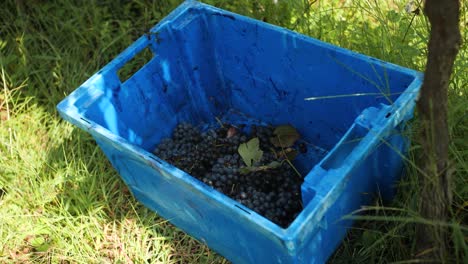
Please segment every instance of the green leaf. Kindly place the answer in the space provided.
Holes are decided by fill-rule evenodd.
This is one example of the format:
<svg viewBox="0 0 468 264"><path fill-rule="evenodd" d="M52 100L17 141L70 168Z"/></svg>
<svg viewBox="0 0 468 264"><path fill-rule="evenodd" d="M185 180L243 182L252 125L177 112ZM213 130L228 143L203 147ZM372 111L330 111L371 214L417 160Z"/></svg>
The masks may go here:
<svg viewBox="0 0 468 264"><path fill-rule="evenodd" d="M240 168L239 172L242 174L247 174L251 172L252 172L254 167L244 167Z"/></svg>
<svg viewBox="0 0 468 264"><path fill-rule="evenodd" d="M250 167L255 163L260 161L262 157L263 153L263 152L259 147L259 139L257 138L253 138L247 142L239 145L238 150L238 152L247 166Z"/></svg>
<svg viewBox="0 0 468 264"><path fill-rule="evenodd" d="M32 247L36 248L40 246L46 242L45 238L42 236L38 236L34 237L31 241L31 243L30 241Z"/></svg>
<svg viewBox="0 0 468 264"><path fill-rule="evenodd" d="M281 162L275 161L273 161L268 164L262 167L266 167L268 169L273 169L277 168L281 166Z"/></svg>
<svg viewBox="0 0 468 264"><path fill-rule="evenodd" d="M277 161L273 161L266 165L258 166L244 167L240 169L240 173L243 174L247 174L251 172L264 171L277 168L282 165L281 164L281 163Z"/></svg>
<svg viewBox="0 0 468 264"><path fill-rule="evenodd" d="M51 241L46 234L42 234L34 237L30 242L31 246L37 251L42 252L46 251L50 248L51 244Z"/></svg>
<svg viewBox="0 0 468 264"><path fill-rule="evenodd" d="M289 125L281 125L283 126L278 126L274 131L274 137L270 138L271 143L275 146L278 147L286 148L287 147L291 147L300 137L300 135L295 128Z"/></svg>

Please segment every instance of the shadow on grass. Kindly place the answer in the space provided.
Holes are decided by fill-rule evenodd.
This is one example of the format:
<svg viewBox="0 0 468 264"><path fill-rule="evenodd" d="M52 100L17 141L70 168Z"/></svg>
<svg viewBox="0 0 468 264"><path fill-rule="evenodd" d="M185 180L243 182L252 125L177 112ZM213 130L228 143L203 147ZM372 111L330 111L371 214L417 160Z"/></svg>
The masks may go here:
<svg viewBox="0 0 468 264"><path fill-rule="evenodd" d="M44 177L44 182L54 177L57 196L44 206L47 213L47 221L53 222L50 234L40 234L38 241L25 240L24 244L32 248L20 248L21 253L31 257L25 261L47 260L52 253L56 261L69 259L73 262L119 262L205 263L226 262L222 258L213 253L205 246L186 235L136 201L94 141L86 132L74 128L69 136L58 134L53 136L63 137L62 143L51 148L40 172ZM7 1L0 12L0 16L10 23L0 26L0 69L5 72L9 86L14 87L25 85L14 99L18 101L29 100L28 105L39 105L55 119L60 119L55 107L62 99L129 45L183 0L166 0L157 3L150 1L137 2L133 1L109 4L101 3L72 3L68 1L49 3L43 1L30 5L25 1ZM49 247L46 239L49 235L55 242ZM5 194L0 185L0 198Z"/></svg>
<svg viewBox="0 0 468 264"><path fill-rule="evenodd" d="M228 263L224 259L208 249L208 247L188 236L168 222L136 201L127 187L89 134L74 127L70 136L48 153L48 160L43 169L45 174L51 173L63 170L61 189L53 203L49 204L47 209L62 227L55 235L66 244L70 244L81 248L89 258L99 262L109 261L113 263L120 261L127 263L154 263L158 262L167 263ZM65 252L65 244L58 244Z"/></svg>

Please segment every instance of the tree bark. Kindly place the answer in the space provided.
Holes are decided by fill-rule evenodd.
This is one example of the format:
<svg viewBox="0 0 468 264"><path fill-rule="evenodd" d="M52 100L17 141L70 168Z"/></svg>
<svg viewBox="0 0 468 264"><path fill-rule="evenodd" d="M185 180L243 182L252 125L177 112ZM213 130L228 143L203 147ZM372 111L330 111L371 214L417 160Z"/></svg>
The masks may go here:
<svg viewBox="0 0 468 264"><path fill-rule="evenodd" d="M447 116L448 86L454 62L460 46L461 40L459 25L460 4L458 0L426 0L424 11L430 21L431 27L430 39L428 46L428 58L423 85L417 107L421 122L420 140L423 148L420 165L424 173L420 174L419 180L421 188L420 207L420 213L422 217L436 221L446 221L450 214L451 198L451 176L448 169L449 165L448 153L449 141L449 134ZM418 255L427 261L446 262L448 250L448 232L439 225L421 225L417 226L416 235Z"/></svg>

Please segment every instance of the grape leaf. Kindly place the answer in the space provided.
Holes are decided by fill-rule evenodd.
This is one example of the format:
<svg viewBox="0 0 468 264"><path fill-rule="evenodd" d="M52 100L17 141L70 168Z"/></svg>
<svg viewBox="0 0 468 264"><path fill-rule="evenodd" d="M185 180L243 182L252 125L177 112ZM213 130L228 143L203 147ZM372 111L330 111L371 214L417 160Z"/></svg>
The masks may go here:
<svg viewBox="0 0 468 264"><path fill-rule="evenodd" d="M268 164L260 167L264 167L266 169L273 169L277 168L281 166L281 162L275 161L273 161Z"/></svg>
<svg viewBox="0 0 468 264"><path fill-rule="evenodd" d="M244 167L240 169L241 174L246 174L251 172L264 171L277 168L282 165L281 164L281 163L277 161L273 161L269 163L270 164L260 166L256 166Z"/></svg>
<svg viewBox="0 0 468 264"><path fill-rule="evenodd" d="M253 171L254 167L243 167L239 169L239 172L242 174L247 174L254 171L254 169Z"/></svg>
<svg viewBox="0 0 468 264"><path fill-rule="evenodd" d="M290 125L283 125L275 128L274 132L274 136L270 138L270 140L273 145L277 147L283 147L281 148L291 147L300 137L300 135L295 128Z"/></svg>
<svg viewBox="0 0 468 264"><path fill-rule="evenodd" d="M292 148L287 148L280 152L279 155L280 157L285 158L291 161L295 159L298 154L298 151Z"/></svg>
<svg viewBox="0 0 468 264"><path fill-rule="evenodd" d="M259 149L259 139L257 138L253 138L247 142L239 145L238 150L239 155L241 156L244 162L248 167L252 167L253 164L260 161L263 155L263 151Z"/></svg>

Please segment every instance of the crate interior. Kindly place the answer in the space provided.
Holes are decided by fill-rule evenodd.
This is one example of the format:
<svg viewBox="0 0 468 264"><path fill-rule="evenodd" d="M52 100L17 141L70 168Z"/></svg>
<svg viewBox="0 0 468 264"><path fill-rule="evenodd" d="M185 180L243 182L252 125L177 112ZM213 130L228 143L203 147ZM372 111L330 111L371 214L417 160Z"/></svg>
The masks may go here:
<svg viewBox="0 0 468 264"><path fill-rule="evenodd" d="M119 80L115 73L104 73L95 80L95 87L103 93L87 109L84 115L89 119L101 125L132 143L152 151L162 138L169 136L176 125L183 120L198 125L217 122L215 117L226 118L234 122L243 122L242 116L274 125L290 124L297 128L303 139L317 151L297 160L296 164L304 175L336 144L363 109L383 103L390 104L408 87L414 77L395 70L372 60L364 60L349 52L267 24L203 8L190 8L171 22L163 25L155 33L150 45L153 56L144 67L127 80ZM304 100L311 97L315 100Z"/></svg>

